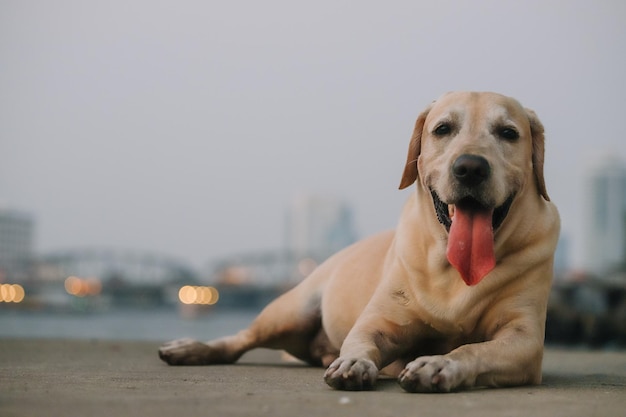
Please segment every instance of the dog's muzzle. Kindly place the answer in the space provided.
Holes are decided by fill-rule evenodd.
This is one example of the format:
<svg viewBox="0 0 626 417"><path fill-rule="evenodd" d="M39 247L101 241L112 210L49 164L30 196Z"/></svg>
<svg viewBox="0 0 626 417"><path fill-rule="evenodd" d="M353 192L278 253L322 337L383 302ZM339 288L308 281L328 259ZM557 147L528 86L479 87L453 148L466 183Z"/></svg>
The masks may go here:
<svg viewBox="0 0 626 417"><path fill-rule="evenodd" d="M468 154L463 154L456 159L452 165L450 173L457 184L457 195L452 202L443 202L435 190L430 190L434 207L438 220L445 228L448 233L447 258L450 263L460 274L467 285L476 285L495 267L496 263L494 248L494 231L498 229L506 217L513 201L514 194L510 195L502 205L495 207L478 198L487 186L487 181L491 175L491 168L487 160L483 156Z"/></svg>

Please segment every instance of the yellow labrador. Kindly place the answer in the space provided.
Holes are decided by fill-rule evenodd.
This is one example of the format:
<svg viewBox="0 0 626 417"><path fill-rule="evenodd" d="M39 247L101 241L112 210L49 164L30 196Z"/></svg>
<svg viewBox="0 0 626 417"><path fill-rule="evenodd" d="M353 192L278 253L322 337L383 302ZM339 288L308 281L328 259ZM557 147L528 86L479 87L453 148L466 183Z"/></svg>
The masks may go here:
<svg viewBox="0 0 626 417"><path fill-rule="evenodd" d="M544 144L543 126L534 113L511 98L492 93L459 92L444 95L418 116L400 186L401 190L416 183L417 193L407 201L395 230L370 237L339 252L317 268L306 280L268 305L248 328L232 336L205 343L187 339L167 343L159 349L160 358L172 365L203 365L235 362L244 352L257 347L280 348L311 364L328 367L323 378L335 389L355 390L372 389L380 371L398 378L400 385L409 392L449 391L476 386L505 386L540 383L547 301L552 277L553 257L559 231L559 216L546 191L543 174Z"/></svg>

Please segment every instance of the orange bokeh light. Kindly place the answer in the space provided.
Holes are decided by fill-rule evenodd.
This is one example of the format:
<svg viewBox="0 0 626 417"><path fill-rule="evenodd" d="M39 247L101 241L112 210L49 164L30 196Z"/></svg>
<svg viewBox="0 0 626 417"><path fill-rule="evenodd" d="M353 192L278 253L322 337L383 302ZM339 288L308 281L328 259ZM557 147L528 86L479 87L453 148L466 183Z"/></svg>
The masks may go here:
<svg viewBox="0 0 626 417"><path fill-rule="evenodd" d="M15 303L19 303L23 301L25 297L25 290L21 285L17 284L0 284L0 302Z"/></svg>
<svg viewBox="0 0 626 417"><path fill-rule="evenodd" d="M93 296L100 294L102 288L102 284L100 280L96 278L90 278L84 279L74 276L69 276L65 281L64 285L66 291L70 294L78 297Z"/></svg>
<svg viewBox="0 0 626 417"><path fill-rule="evenodd" d="M187 285L180 288L179 293L179 300L184 304L191 305L189 304L210 305L216 304L219 299L219 293L217 289L213 287L203 286L191 286Z"/></svg>

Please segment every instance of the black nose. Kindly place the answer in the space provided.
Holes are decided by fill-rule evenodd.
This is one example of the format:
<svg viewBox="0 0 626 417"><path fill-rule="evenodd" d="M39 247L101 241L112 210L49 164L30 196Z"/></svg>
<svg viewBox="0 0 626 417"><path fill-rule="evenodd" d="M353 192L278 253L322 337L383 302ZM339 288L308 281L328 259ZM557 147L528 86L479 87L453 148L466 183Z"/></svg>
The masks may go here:
<svg viewBox="0 0 626 417"><path fill-rule="evenodd" d="M464 185L469 186L474 186L478 185L487 179L490 174L490 166L488 162L484 157L470 154L463 154L456 159L452 166L452 173L457 180Z"/></svg>

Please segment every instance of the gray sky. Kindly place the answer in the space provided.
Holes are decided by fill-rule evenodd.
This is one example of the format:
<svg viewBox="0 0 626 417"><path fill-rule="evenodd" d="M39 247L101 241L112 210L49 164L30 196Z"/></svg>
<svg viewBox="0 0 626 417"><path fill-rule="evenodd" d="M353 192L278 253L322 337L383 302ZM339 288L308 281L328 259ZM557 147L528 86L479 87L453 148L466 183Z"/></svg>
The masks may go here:
<svg viewBox="0 0 626 417"><path fill-rule="evenodd" d="M395 226L401 206L411 192L397 190L415 117L433 99L449 90L491 90L513 96L537 112L547 129L546 179L550 195L560 208L564 231L573 241L572 261L579 265L584 201L581 185L590 160L604 154L626 155L623 130L626 90L626 1L332 1L299 2L284 0L246 1L48 1L0 0L0 205L33 212L37 220L37 248L40 252L85 246L116 247L160 252L188 260L199 267L223 255L282 246L284 208L298 192L329 193L352 203L360 236Z"/></svg>

